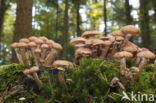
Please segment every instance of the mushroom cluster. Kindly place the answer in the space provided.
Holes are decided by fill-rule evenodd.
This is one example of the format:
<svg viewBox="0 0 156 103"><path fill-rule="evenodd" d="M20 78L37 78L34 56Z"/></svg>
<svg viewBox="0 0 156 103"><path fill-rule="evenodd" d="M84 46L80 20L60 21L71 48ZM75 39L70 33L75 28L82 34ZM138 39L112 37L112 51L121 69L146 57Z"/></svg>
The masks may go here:
<svg viewBox="0 0 156 103"><path fill-rule="evenodd" d="M57 54L61 49L62 51L62 47L61 45L57 43L52 40L49 40L45 37L37 37L33 36L28 38L23 38L19 40L19 43L13 43L11 46L15 51L18 59L20 63L21 64L26 65L30 65L30 58L33 57L36 65L39 66L43 65L44 66L51 66L54 61L56 56L57 56Z"/></svg>
<svg viewBox="0 0 156 103"><path fill-rule="evenodd" d="M121 78L120 76L121 81L125 83L129 83L133 80L137 80L141 73L144 67L149 60L155 58L155 54L153 53L149 50L145 48L140 48L136 45L130 41L131 37L139 34L140 32L140 30L136 27L132 25L129 25L122 27L120 30L114 31L107 36L101 36L101 32L97 31L87 31L83 33L81 37L77 37L72 39L70 42L71 45L78 47L75 52L75 60L78 65L80 60L80 59L84 57L99 58L103 59L104 60L120 60L120 70ZM133 67L127 68L126 65L126 60L127 58L131 58L134 60L135 66Z"/></svg>
<svg viewBox="0 0 156 103"><path fill-rule="evenodd" d="M62 46L61 45L57 43L52 40L49 40L45 37L38 37L32 36L28 38L23 38L19 40L19 43L13 43L11 46L15 51L20 64L25 65L31 65L30 59L33 58L34 61L36 65L35 67L31 67L30 69L25 69L23 72L28 78L35 81L39 88L40 90L42 86L42 82L39 78L37 74L38 71L40 66L48 67L55 66L55 68L57 68L59 72L58 71L58 76L60 83L61 83L65 84L64 75L65 68L70 68L72 67L72 63L68 61L62 60L56 60L55 62L56 55L57 57L58 52L62 50Z"/></svg>

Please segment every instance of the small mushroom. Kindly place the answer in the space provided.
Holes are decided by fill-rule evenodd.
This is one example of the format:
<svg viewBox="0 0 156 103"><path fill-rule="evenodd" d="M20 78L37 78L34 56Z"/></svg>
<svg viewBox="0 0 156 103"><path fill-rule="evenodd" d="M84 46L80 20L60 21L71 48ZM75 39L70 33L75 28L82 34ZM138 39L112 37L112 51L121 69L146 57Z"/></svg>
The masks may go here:
<svg viewBox="0 0 156 103"><path fill-rule="evenodd" d="M40 39L45 43L49 40L45 37L43 36L38 38Z"/></svg>
<svg viewBox="0 0 156 103"><path fill-rule="evenodd" d="M35 48L35 56L34 56L36 63L37 67L38 66L42 65L40 63L41 51L41 49L37 48L36 50Z"/></svg>
<svg viewBox="0 0 156 103"><path fill-rule="evenodd" d="M129 42L127 43L126 44L122 49L125 51L131 52L134 53L132 52L137 52L138 50L138 46L137 46L131 42L127 41Z"/></svg>
<svg viewBox="0 0 156 103"><path fill-rule="evenodd" d="M39 70L39 68L37 67L33 67L31 68L30 68L29 72L33 74L34 80L38 86L39 89L43 88L42 87L42 82L39 78L37 73Z"/></svg>
<svg viewBox="0 0 156 103"><path fill-rule="evenodd" d="M40 39L36 39L34 42L37 44L37 48L40 48L41 46L44 42L44 41Z"/></svg>
<svg viewBox="0 0 156 103"><path fill-rule="evenodd" d="M41 56L42 61L43 59L44 61L47 54L47 50L48 52L49 46L46 44L42 44L41 47L42 51Z"/></svg>
<svg viewBox="0 0 156 103"><path fill-rule="evenodd" d="M29 79L34 80L34 79L30 74L30 70L29 69L25 69L23 72Z"/></svg>
<svg viewBox="0 0 156 103"><path fill-rule="evenodd" d="M73 38L70 42L70 44L75 46L78 47L84 47L86 44L85 45L86 39L81 37L75 37L77 38Z"/></svg>
<svg viewBox="0 0 156 103"><path fill-rule="evenodd" d="M34 36L32 36L28 38L30 42L36 42L34 41L38 39L38 38Z"/></svg>
<svg viewBox="0 0 156 103"><path fill-rule="evenodd" d="M58 73L58 78L60 83L66 85L64 78L64 74L65 68L72 68L73 66L74 65L70 62L65 60L56 60L55 62L54 60L53 66L57 68L59 70Z"/></svg>
<svg viewBox="0 0 156 103"><path fill-rule="evenodd" d="M109 35L116 36L120 36L125 37L126 34L119 30L118 31L114 31Z"/></svg>
<svg viewBox="0 0 156 103"><path fill-rule="evenodd" d="M130 70L131 71L133 71L137 73L139 72L139 68L135 67L131 67Z"/></svg>
<svg viewBox="0 0 156 103"><path fill-rule="evenodd" d="M101 34L101 32L99 31L86 31L82 34L81 38L82 37L86 39L91 39L95 37L96 36L100 36Z"/></svg>
<svg viewBox="0 0 156 103"><path fill-rule="evenodd" d="M120 59L120 69L121 75L124 75L124 73L123 73L126 69L126 58L129 58L133 57L133 54L129 52L125 51L123 51L115 53L114 58L119 59Z"/></svg>
<svg viewBox="0 0 156 103"><path fill-rule="evenodd" d="M11 43L11 48L13 48L14 49L18 59L20 63L20 64L24 64L22 58L21 53L18 47L18 43L13 43L12 45Z"/></svg>
<svg viewBox="0 0 156 103"><path fill-rule="evenodd" d="M112 87L118 86L123 90L125 91L126 90L122 83L120 81L117 77L114 77L111 82L110 85Z"/></svg>
<svg viewBox="0 0 156 103"><path fill-rule="evenodd" d="M155 54L150 51L146 49L147 50L144 50L136 55L142 59L140 64L139 65L139 71L136 75L135 79L137 79L141 74L143 69L147 62L147 59L151 59L155 58Z"/></svg>

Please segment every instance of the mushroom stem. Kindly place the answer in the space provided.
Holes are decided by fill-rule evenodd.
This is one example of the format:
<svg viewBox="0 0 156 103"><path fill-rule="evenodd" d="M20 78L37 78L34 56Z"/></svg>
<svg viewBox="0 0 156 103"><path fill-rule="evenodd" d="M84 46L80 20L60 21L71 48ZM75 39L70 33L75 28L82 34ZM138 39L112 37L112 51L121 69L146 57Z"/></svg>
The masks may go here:
<svg viewBox="0 0 156 103"><path fill-rule="evenodd" d="M110 59L113 59L113 55L117 52L117 44L115 44L114 43L113 48L109 56Z"/></svg>
<svg viewBox="0 0 156 103"><path fill-rule="evenodd" d="M143 69L145 66L147 62L146 58L142 58L142 60L140 64L139 65L139 72L136 74L135 79L137 79L141 74L143 70Z"/></svg>
<svg viewBox="0 0 156 103"><path fill-rule="evenodd" d="M20 53L19 48L14 48L15 52L20 63L20 64L24 65L21 54Z"/></svg>
<svg viewBox="0 0 156 103"><path fill-rule="evenodd" d="M58 68L59 72L58 70L58 78L60 83L66 85L64 78L64 70L65 72L64 68Z"/></svg>
<svg viewBox="0 0 156 103"><path fill-rule="evenodd" d="M33 76L29 74L27 74L27 77L32 80L34 80Z"/></svg>
<svg viewBox="0 0 156 103"><path fill-rule="evenodd" d="M32 72L34 79L34 80L39 88L40 90L42 87L42 83L38 76L36 72L34 72L33 74Z"/></svg>
<svg viewBox="0 0 156 103"><path fill-rule="evenodd" d="M125 91L126 91L126 90L122 83L118 81L117 83L120 88Z"/></svg>
<svg viewBox="0 0 156 103"><path fill-rule="evenodd" d="M23 60L24 65L28 65L29 63L27 57L28 57L26 52L25 49L26 48L20 48L21 55Z"/></svg>
<svg viewBox="0 0 156 103"><path fill-rule="evenodd" d="M109 46L106 46L103 50L102 48L102 53L100 57L103 59L105 59L108 51L109 50Z"/></svg>
<svg viewBox="0 0 156 103"><path fill-rule="evenodd" d="M57 50L56 50L52 48L50 54L46 57L45 62L44 66L45 65L46 66L50 66L54 60L57 54Z"/></svg>
<svg viewBox="0 0 156 103"><path fill-rule="evenodd" d="M135 63L136 66L139 65L141 58L139 57L137 57Z"/></svg>
<svg viewBox="0 0 156 103"><path fill-rule="evenodd" d="M126 70L126 65L125 60L126 62L125 58L122 58L120 61L120 71L121 75L124 75L124 71Z"/></svg>
<svg viewBox="0 0 156 103"><path fill-rule="evenodd" d="M40 66L40 54L38 53L36 53L34 59L35 57L36 65L39 66Z"/></svg>

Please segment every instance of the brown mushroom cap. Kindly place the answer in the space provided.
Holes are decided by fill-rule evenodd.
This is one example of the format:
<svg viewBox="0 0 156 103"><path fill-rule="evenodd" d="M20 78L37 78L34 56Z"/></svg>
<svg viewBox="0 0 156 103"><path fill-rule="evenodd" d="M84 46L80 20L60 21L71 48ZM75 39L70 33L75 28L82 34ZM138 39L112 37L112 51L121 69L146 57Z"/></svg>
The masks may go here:
<svg viewBox="0 0 156 103"><path fill-rule="evenodd" d="M75 52L75 57L77 57L84 54L87 55L91 55L92 54L92 50L88 48L78 48Z"/></svg>
<svg viewBox="0 0 156 103"><path fill-rule="evenodd" d="M53 48L59 51L61 51L63 49L61 45L57 43L54 43L53 46Z"/></svg>
<svg viewBox="0 0 156 103"><path fill-rule="evenodd" d="M106 46L110 46L112 43L113 42L109 40L105 40L107 41L104 41L104 45Z"/></svg>
<svg viewBox="0 0 156 103"><path fill-rule="evenodd" d="M37 39L36 38L35 43L40 45L44 43L43 40L39 39Z"/></svg>
<svg viewBox="0 0 156 103"><path fill-rule="evenodd" d="M26 75L30 74L30 70L28 69L26 69L22 72Z"/></svg>
<svg viewBox="0 0 156 103"><path fill-rule="evenodd" d="M30 42L29 39L23 38L19 40L19 42L28 43Z"/></svg>
<svg viewBox="0 0 156 103"><path fill-rule="evenodd" d="M82 35L81 37L85 38L94 37L102 34L101 33L100 31L85 31Z"/></svg>
<svg viewBox="0 0 156 103"><path fill-rule="evenodd" d="M119 31L114 31L109 35L116 36L123 36L124 38L125 35L122 31L118 30Z"/></svg>
<svg viewBox="0 0 156 103"><path fill-rule="evenodd" d="M18 43L13 43L12 45L11 43L11 48L17 48Z"/></svg>
<svg viewBox="0 0 156 103"><path fill-rule="evenodd" d="M50 48L49 47L47 44L43 44L42 43L41 48L46 49Z"/></svg>
<svg viewBox="0 0 156 103"><path fill-rule="evenodd" d="M138 53L137 56L141 58L144 58L142 57L146 58L151 59L155 58L155 54L148 50L144 50L144 51Z"/></svg>
<svg viewBox="0 0 156 103"><path fill-rule="evenodd" d="M38 72L39 71L39 67L33 67L30 69L30 73Z"/></svg>
<svg viewBox="0 0 156 103"><path fill-rule="evenodd" d="M138 50L138 46L137 46L133 43L132 42L128 42L123 48L124 51L133 52L139 51Z"/></svg>
<svg viewBox="0 0 156 103"><path fill-rule="evenodd" d="M105 40L109 40L111 38L107 37L104 36L98 39L102 40L105 41Z"/></svg>
<svg viewBox="0 0 156 103"><path fill-rule="evenodd" d="M35 48L35 53L41 53L41 49L37 48L36 50Z"/></svg>
<svg viewBox="0 0 156 103"><path fill-rule="evenodd" d="M80 46L78 45L84 45L86 41L86 39L81 37L75 37L77 38L73 38L70 42L71 45L78 46L76 45Z"/></svg>
<svg viewBox="0 0 156 103"><path fill-rule="evenodd" d="M118 41L123 41L125 39L121 36L115 36L115 40Z"/></svg>
<svg viewBox="0 0 156 103"><path fill-rule="evenodd" d="M36 38L38 37L32 36L28 38L30 41L35 41L35 40L39 38Z"/></svg>
<svg viewBox="0 0 156 103"><path fill-rule="evenodd" d="M50 48L52 48L54 43L56 43L52 40L48 40L47 39L46 44L48 44Z"/></svg>
<svg viewBox="0 0 156 103"><path fill-rule="evenodd" d="M19 43L18 42L17 47L22 48L27 48L29 46L27 44L22 42L23 43Z"/></svg>
<svg viewBox="0 0 156 103"><path fill-rule="evenodd" d="M43 40L45 43L48 39L44 36L38 38L42 40Z"/></svg>
<svg viewBox="0 0 156 103"><path fill-rule="evenodd" d="M54 60L53 66L59 68L59 67L66 68L72 68L73 66L74 65L70 62L65 60L56 60L55 62Z"/></svg>
<svg viewBox="0 0 156 103"><path fill-rule="evenodd" d="M131 67L130 70L132 71L139 72L139 68L135 67Z"/></svg>
<svg viewBox="0 0 156 103"><path fill-rule="evenodd" d="M139 29L136 27L132 25L128 25L123 27L122 26L121 31L125 33L125 34L129 34L136 35L140 33L140 29Z"/></svg>
<svg viewBox="0 0 156 103"><path fill-rule="evenodd" d="M93 44L93 40L95 39L88 39L90 40L86 40L85 44L88 45L92 45Z"/></svg>
<svg viewBox="0 0 156 103"><path fill-rule="evenodd" d="M30 47L36 47L37 46L35 42L29 42L28 45Z"/></svg>
<svg viewBox="0 0 156 103"><path fill-rule="evenodd" d="M94 39L92 42L94 46L99 45L104 45L104 41L103 41L99 39Z"/></svg>
<svg viewBox="0 0 156 103"><path fill-rule="evenodd" d="M122 52L118 52L114 54L114 58L118 59L125 58L129 58L133 57L133 54L129 52L125 51L120 51Z"/></svg>

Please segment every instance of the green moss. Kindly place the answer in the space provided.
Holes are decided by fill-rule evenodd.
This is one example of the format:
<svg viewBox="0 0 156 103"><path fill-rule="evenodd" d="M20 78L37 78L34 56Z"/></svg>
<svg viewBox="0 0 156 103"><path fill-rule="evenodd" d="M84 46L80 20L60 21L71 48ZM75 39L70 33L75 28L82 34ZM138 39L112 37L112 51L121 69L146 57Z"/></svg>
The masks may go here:
<svg viewBox="0 0 156 103"><path fill-rule="evenodd" d="M5 96L5 103L12 103L13 100L19 103L19 99L20 97L24 97L27 99L22 103L125 103L125 101L121 101L122 95L123 97L122 91L119 87L111 88L109 85L113 77L118 76L116 77L120 77L119 64L118 62L110 61L103 61L100 59L82 59L82 60L79 67L75 65L73 69L66 69L65 76L67 86L65 86L62 84L58 84L57 73L53 76L55 80L56 81L51 84L50 82L49 71L43 68L43 70L40 70L39 75L40 78L43 82L43 87L41 91L37 93L33 91L33 87L32 89L28 89L27 85L25 85L25 81L20 79L23 76L22 71L26 68L20 65L13 64L5 66L0 66L0 80L2 85L0 85L0 94L7 90L10 92ZM139 80L133 84L127 87L127 94L131 94L131 91L150 94L152 93L156 95L156 88L155 90L156 84L156 67L150 64L147 64ZM11 88L15 87L16 86L21 89L21 92L13 94L11 93L9 88ZM132 65L130 62L129 66Z"/></svg>

